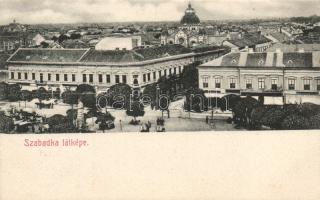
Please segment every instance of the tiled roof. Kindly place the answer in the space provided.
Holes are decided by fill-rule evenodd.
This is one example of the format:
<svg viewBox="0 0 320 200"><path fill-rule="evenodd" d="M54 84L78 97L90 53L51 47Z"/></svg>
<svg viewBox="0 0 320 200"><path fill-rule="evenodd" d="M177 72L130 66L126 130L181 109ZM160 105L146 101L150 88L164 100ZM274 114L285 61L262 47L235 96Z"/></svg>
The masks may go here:
<svg viewBox="0 0 320 200"><path fill-rule="evenodd" d="M9 60L11 62L23 62L60 63L73 63L77 62L84 63L120 63L135 62L151 60L161 58L183 54L191 53L191 50L181 45L165 45L163 46L132 50L106 50L72 49L48 49L34 48L18 49Z"/></svg>
<svg viewBox="0 0 320 200"><path fill-rule="evenodd" d="M274 52L278 49L282 51L283 52L296 52L302 49L306 52L316 51L320 51L320 44L286 44L278 43L280 44L275 44L266 50L269 52Z"/></svg>
<svg viewBox="0 0 320 200"><path fill-rule="evenodd" d="M229 40L227 41L235 45L240 48L245 48L246 46L250 47L258 44L262 44L265 43L270 42L270 40L263 36L258 34L245 34L242 39Z"/></svg>
<svg viewBox="0 0 320 200"><path fill-rule="evenodd" d="M94 50L90 50L81 60L81 62L126 62L133 62L142 61L144 58L140 55L132 51L122 51L106 50L102 51Z"/></svg>
<svg viewBox="0 0 320 200"><path fill-rule="evenodd" d="M88 49L47 49L37 48L39 49L33 48L29 48L25 49L21 49L17 50L15 54L10 58L10 61L34 62L64 62L77 62L81 57L87 50Z"/></svg>
<svg viewBox="0 0 320 200"><path fill-rule="evenodd" d="M315 51L313 52L294 52L286 53L280 52L256 53L258 52L251 53L247 52L235 53L231 53L209 62L200 66L211 67L209 66L218 67L275 67L298 68L309 68L316 67L320 69L320 51Z"/></svg>
<svg viewBox="0 0 320 200"><path fill-rule="evenodd" d="M148 60L160 58L168 56L178 55L180 54L191 53L191 50L181 45L176 45L176 44L174 45L166 45L158 47L153 47L135 50L135 52L143 56L144 60Z"/></svg>

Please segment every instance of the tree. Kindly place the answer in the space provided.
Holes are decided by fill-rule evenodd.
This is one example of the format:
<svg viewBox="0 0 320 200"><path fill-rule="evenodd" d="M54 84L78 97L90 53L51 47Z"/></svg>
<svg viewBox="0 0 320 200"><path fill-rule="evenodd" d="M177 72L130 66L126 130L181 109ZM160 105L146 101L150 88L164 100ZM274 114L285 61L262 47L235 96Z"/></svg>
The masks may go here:
<svg viewBox="0 0 320 200"><path fill-rule="evenodd" d="M0 100L8 99L7 98L8 88L8 84L4 82L0 82Z"/></svg>
<svg viewBox="0 0 320 200"><path fill-rule="evenodd" d="M157 91L157 87L155 83L151 84L150 84L145 87L143 91L143 95L150 97L153 103L155 104L157 92L156 89Z"/></svg>
<svg viewBox="0 0 320 200"><path fill-rule="evenodd" d="M226 98L228 102L228 109L231 110L235 107L235 106L241 99L242 98L238 95L232 94L230 94L223 97Z"/></svg>
<svg viewBox="0 0 320 200"><path fill-rule="evenodd" d="M192 88L198 88L198 69L196 67L200 65L200 62L196 62L189 65L185 66L182 72L181 78L181 82L183 86L183 88L187 89Z"/></svg>
<svg viewBox="0 0 320 200"><path fill-rule="evenodd" d="M78 85L78 87L76 89L76 93L79 97L80 101L81 100L85 107L92 108L90 109L96 108L96 92L94 87L90 85L86 84L80 84L82 85Z"/></svg>
<svg viewBox="0 0 320 200"><path fill-rule="evenodd" d="M0 132L4 133L8 133L13 130L14 126L14 122L12 118L5 115L4 112L0 112Z"/></svg>
<svg viewBox="0 0 320 200"><path fill-rule="evenodd" d="M184 109L190 112L191 111L201 112L204 110L208 110L208 99L205 97L204 92L203 90L196 88L189 88L189 89L185 91L185 96Z"/></svg>
<svg viewBox="0 0 320 200"><path fill-rule="evenodd" d="M310 129L320 129L320 113L319 113L315 115L314 115L309 119Z"/></svg>
<svg viewBox="0 0 320 200"><path fill-rule="evenodd" d="M14 101L19 101L21 98L21 87L17 84L9 84L7 88L7 96L8 100L13 102Z"/></svg>
<svg viewBox="0 0 320 200"><path fill-rule="evenodd" d="M320 106L316 104L310 103L305 103L298 105L299 110L301 115L305 117L309 118L320 113Z"/></svg>
<svg viewBox="0 0 320 200"><path fill-rule="evenodd" d="M282 129L287 130L299 130L308 129L310 128L308 119L307 118L300 115L294 114L286 117L281 124Z"/></svg>
<svg viewBox="0 0 320 200"><path fill-rule="evenodd" d="M132 94L132 89L129 85L122 83L121 83L111 86L107 92L106 96L108 103L109 106L113 106L117 108L128 108L130 99L130 95ZM116 103L117 102L119 103Z"/></svg>
<svg viewBox="0 0 320 200"><path fill-rule="evenodd" d="M99 129L104 131L106 128L107 130L107 122L110 121L114 121L115 118L109 113L110 112L104 113L98 112L97 115L97 120L95 122L97 125L99 122Z"/></svg>
<svg viewBox="0 0 320 200"><path fill-rule="evenodd" d="M96 98L95 94L89 92L85 92L81 94L80 99L85 107L92 108L90 109L95 109L96 107Z"/></svg>
<svg viewBox="0 0 320 200"><path fill-rule="evenodd" d="M95 88L93 86L86 84L81 84L77 86L76 91L79 95L85 92L87 92L96 93Z"/></svg>
<svg viewBox="0 0 320 200"><path fill-rule="evenodd" d="M255 99L251 97L244 97L246 98L242 98L235 106L232 111L233 111L235 119L240 122L240 124L244 125L246 126L251 124L251 113L255 107L257 107L260 105L258 101Z"/></svg>
<svg viewBox="0 0 320 200"><path fill-rule="evenodd" d="M263 117L267 110L265 107L261 106L254 108L251 114L252 124L253 128L257 129L261 128L262 124L263 124L262 121Z"/></svg>
<svg viewBox="0 0 320 200"><path fill-rule="evenodd" d="M48 119L48 124L50 128L50 132L55 133L72 133L77 132L77 130L73 123L66 117L62 115L56 114L49 118Z"/></svg>
<svg viewBox="0 0 320 200"><path fill-rule="evenodd" d="M27 90L22 90L21 93L21 100L24 101L25 101L25 108L26 106L26 101L31 101L33 98L32 92Z"/></svg>
<svg viewBox="0 0 320 200"><path fill-rule="evenodd" d="M144 108L142 104L139 103L141 102L135 101L131 103L131 109L130 106L129 106L126 112L127 115L130 116L134 117L134 122L138 121L135 119L140 116L144 116L145 113Z"/></svg>
<svg viewBox="0 0 320 200"><path fill-rule="evenodd" d="M72 110L75 103L76 105L78 102L79 96L77 92L69 90L66 90L66 91L62 93L62 96L61 94L64 103L69 104L72 106Z"/></svg>
<svg viewBox="0 0 320 200"><path fill-rule="evenodd" d="M283 109L275 107L274 107L267 109L262 118L261 121L262 124L269 127L273 129L281 129L281 124L285 116L285 111L284 113Z"/></svg>

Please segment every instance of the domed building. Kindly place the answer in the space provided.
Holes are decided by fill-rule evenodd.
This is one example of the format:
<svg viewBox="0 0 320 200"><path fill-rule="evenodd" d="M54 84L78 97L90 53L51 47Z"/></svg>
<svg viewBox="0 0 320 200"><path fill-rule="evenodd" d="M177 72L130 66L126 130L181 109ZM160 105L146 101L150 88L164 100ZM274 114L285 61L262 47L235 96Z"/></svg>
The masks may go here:
<svg viewBox="0 0 320 200"><path fill-rule="evenodd" d="M177 29L173 29L165 30L162 32L161 39L161 44L165 45L166 44L180 44L185 46L186 47L190 47L195 46L201 44L206 44L207 42L207 36L205 32L204 28L201 24L199 17L197 16L195 11L192 7L190 3L189 3L188 7L185 11L185 15L181 18L180 25Z"/></svg>

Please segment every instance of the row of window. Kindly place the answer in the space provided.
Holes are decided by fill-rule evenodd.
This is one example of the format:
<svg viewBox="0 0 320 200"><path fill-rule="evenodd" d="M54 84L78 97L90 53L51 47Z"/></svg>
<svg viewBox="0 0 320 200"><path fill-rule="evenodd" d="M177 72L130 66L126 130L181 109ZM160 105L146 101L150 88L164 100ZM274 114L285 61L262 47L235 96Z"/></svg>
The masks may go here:
<svg viewBox="0 0 320 200"><path fill-rule="evenodd" d="M229 80L229 84L230 82L229 88L233 89L236 88L236 78L230 78ZM209 87L208 82L209 81L209 77L204 77L203 80L203 88L207 88ZM221 88L221 78L215 78L215 88Z"/></svg>
<svg viewBox="0 0 320 200"><path fill-rule="evenodd" d="M148 74L143 74L143 81L144 83L147 82L151 81L151 73L146 73ZM158 71L158 77L161 77L163 74L163 76L167 76L168 75L168 71L166 68L164 71L163 69L163 73L162 75L162 71ZM176 74L177 74L177 67L173 68L170 68L169 71L169 75ZM157 72L153 72L152 74L152 78L155 82L157 79L157 75L156 77ZM179 66L178 69L178 73L181 74L182 70L181 66Z"/></svg>
<svg viewBox="0 0 320 200"><path fill-rule="evenodd" d="M291 90L295 90L296 88L296 80L294 79L288 79L288 89ZM306 90L310 90L311 88L311 80L309 79L303 79L303 89ZM265 89L265 79L263 78L258 78L258 89ZM278 79L271 79L271 89L273 90L277 90L278 88ZM234 78L230 78L229 81L229 88L231 89L236 88L236 79ZM252 79L246 79L246 89L252 89ZM207 88L209 87L208 83L209 77L204 77L203 80L203 88ZM221 88L221 78L216 78L215 81L215 88ZM317 90L319 90L320 92L320 80L317 80Z"/></svg>
<svg viewBox="0 0 320 200"><path fill-rule="evenodd" d="M94 74L82 74L82 82L87 83L85 82L93 83L94 81ZM63 74L63 81L66 82L70 81L72 82L76 82L76 74L71 74L71 80L70 78L70 74ZM18 72L17 75L17 79L20 80L22 79L22 75L25 80L28 80L28 73L24 73ZM112 75L108 74L106 75L105 76L105 83L110 83L111 81L111 76ZM102 74L98 74L98 81L99 83L103 83L103 76ZM126 75L122 75L121 78L122 83L127 83L127 77ZM61 74L54 74L55 81L59 81L61 80L60 77ZM52 74L48 72L46 81L52 81ZM44 81L44 75L45 74L41 73L39 75L39 81L42 82ZM120 83L120 75L115 75L115 83ZM36 75L35 73L31 73L31 78L32 80L36 80ZM15 79L15 73L13 72L11 72L11 79Z"/></svg>

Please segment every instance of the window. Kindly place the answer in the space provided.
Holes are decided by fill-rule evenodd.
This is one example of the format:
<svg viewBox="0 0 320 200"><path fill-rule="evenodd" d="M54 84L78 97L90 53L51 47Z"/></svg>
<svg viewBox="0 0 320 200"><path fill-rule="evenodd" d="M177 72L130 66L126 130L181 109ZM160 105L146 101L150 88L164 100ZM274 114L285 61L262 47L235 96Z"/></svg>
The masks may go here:
<svg viewBox="0 0 320 200"><path fill-rule="evenodd" d="M263 78L258 78L258 88L260 89L264 89L265 87L265 79Z"/></svg>
<svg viewBox="0 0 320 200"><path fill-rule="evenodd" d="M176 74L176 66L174 69L174 74Z"/></svg>
<svg viewBox="0 0 320 200"><path fill-rule="evenodd" d="M18 72L18 79L21 79L21 74L22 73Z"/></svg>
<svg viewBox="0 0 320 200"><path fill-rule="evenodd" d="M111 82L111 78L109 74L107 74L106 77L106 82L109 83Z"/></svg>
<svg viewBox="0 0 320 200"><path fill-rule="evenodd" d="M120 79L119 75L115 75L115 81L116 85L118 83L120 83Z"/></svg>
<svg viewBox="0 0 320 200"><path fill-rule="evenodd" d="M60 75L58 74L56 74L56 81L60 81Z"/></svg>
<svg viewBox="0 0 320 200"><path fill-rule="evenodd" d="M93 83L93 74L89 74L89 83Z"/></svg>
<svg viewBox="0 0 320 200"><path fill-rule="evenodd" d="M309 79L305 79L303 80L304 86L304 90L310 90L310 84L311 80Z"/></svg>
<svg viewBox="0 0 320 200"><path fill-rule="evenodd" d="M247 79L246 82L246 89L252 89L252 79Z"/></svg>
<svg viewBox="0 0 320 200"><path fill-rule="evenodd" d="M49 72L48 75L47 80L50 81L51 81L51 74Z"/></svg>
<svg viewBox="0 0 320 200"><path fill-rule="evenodd" d="M182 72L181 67L180 65L179 68L179 74Z"/></svg>
<svg viewBox="0 0 320 200"><path fill-rule="evenodd" d="M153 80L156 80L156 72L153 72Z"/></svg>
<svg viewBox="0 0 320 200"><path fill-rule="evenodd" d="M64 80L65 82L68 81L68 74L64 74Z"/></svg>
<svg viewBox="0 0 320 200"><path fill-rule="evenodd" d="M11 79L14 79L14 72L11 72Z"/></svg>
<svg viewBox="0 0 320 200"><path fill-rule="evenodd" d="M143 74L143 82L146 82L146 74Z"/></svg>
<svg viewBox="0 0 320 200"><path fill-rule="evenodd" d="M87 82L87 78L86 74L83 74L83 82Z"/></svg>
<svg viewBox="0 0 320 200"><path fill-rule="evenodd" d="M35 77L35 73L32 73L32 80L33 80L37 79Z"/></svg>
<svg viewBox="0 0 320 200"><path fill-rule="evenodd" d="M236 79L234 78L230 78L230 87L231 89L236 88Z"/></svg>
<svg viewBox="0 0 320 200"><path fill-rule="evenodd" d="M122 83L127 83L127 79L126 75L122 75Z"/></svg>
<svg viewBox="0 0 320 200"><path fill-rule="evenodd" d="M28 73L24 73L24 79L27 80L28 78Z"/></svg>
<svg viewBox="0 0 320 200"><path fill-rule="evenodd" d="M320 91L320 79L318 79L317 82L317 90Z"/></svg>
<svg viewBox="0 0 320 200"><path fill-rule="evenodd" d="M172 69L170 67L169 72L170 76L172 73Z"/></svg>
<svg viewBox="0 0 320 200"><path fill-rule="evenodd" d="M203 88L208 88L208 81L209 77L204 77L203 80Z"/></svg>
<svg viewBox="0 0 320 200"><path fill-rule="evenodd" d="M72 74L72 82L76 82L76 78L75 74Z"/></svg>
<svg viewBox="0 0 320 200"><path fill-rule="evenodd" d="M215 88L221 88L221 78L215 78Z"/></svg>
<svg viewBox="0 0 320 200"><path fill-rule="evenodd" d="M164 76L167 76L167 69L165 69L164 72Z"/></svg>
<svg viewBox="0 0 320 200"><path fill-rule="evenodd" d="M161 71L159 71L158 74L159 74L159 78L160 78L162 74L161 75Z"/></svg>
<svg viewBox="0 0 320 200"><path fill-rule="evenodd" d="M277 90L278 80L279 79L271 79L271 89L273 90Z"/></svg>
<svg viewBox="0 0 320 200"><path fill-rule="evenodd" d="M288 89L291 90L295 90L295 79L288 79Z"/></svg>
<svg viewBox="0 0 320 200"><path fill-rule="evenodd" d="M149 72L147 75L148 81L150 81L151 77L149 76L151 76Z"/></svg>
<svg viewBox="0 0 320 200"><path fill-rule="evenodd" d="M100 84L101 82L102 84L103 80L102 74L98 74L98 80Z"/></svg>
<svg viewBox="0 0 320 200"><path fill-rule="evenodd" d="M43 73L40 73L40 81L42 84L43 80Z"/></svg>
<svg viewBox="0 0 320 200"><path fill-rule="evenodd" d="M138 85L139 84L138 80L139 76L137 75L133 75L133 83L134 85Z"/></svg>

